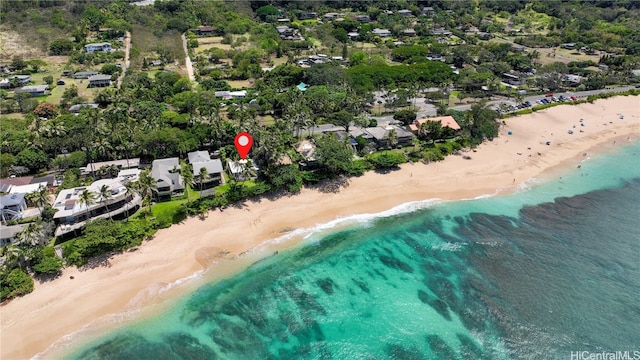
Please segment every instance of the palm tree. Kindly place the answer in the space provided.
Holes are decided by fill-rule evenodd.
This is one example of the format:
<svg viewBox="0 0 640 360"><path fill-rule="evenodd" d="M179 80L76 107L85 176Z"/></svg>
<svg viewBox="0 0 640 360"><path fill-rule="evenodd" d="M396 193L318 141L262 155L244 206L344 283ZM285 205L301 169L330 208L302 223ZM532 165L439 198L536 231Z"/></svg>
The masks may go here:
<svg viewBox="0 0 640 360"><path fill-rule="evenodd" d="M3 249L3 254L5 258L5 264L6 268L11 268L10 264L17 263L20 268L22 268L24 261L24 249L16 244L7 244Z"/></svg>
<svg viewBox="0 0 640 360"><path fill-rule="evenodd" d="M200 190L201 191L202 191L203 185L209 177L209 174L206 168L205 167L201 167L203 168L200 168L198 178L199 176Z"/></svg>
<svg viewBox="0 0 640 360"><path fill-rule="evenodd" d="M397 133L395 129L393 129L389 131L387 135L387 141L388 145L390 148L394 148L398 143L398 137Z"/></svg>
<svg viewBox="0 0 640 360"><path fill-rule="evenodd" d="M181 169L181 175L186 188L188 202L190 202L190 191L191 185L194 180L194 175L189 164L185 163L183 163Z"/></svg>
<svg viewBox="0 0 640 360"><path fill-rule="evenodd" d="M40 241L42 236L41 231L41 227L36 223L30 223L19 235L20 243L27 243L31 245L36 245Z"/></svg>
<svg viewBox="0 0 640 360"><path fill-rule="evenodd" d="M78 199L78 201L80 205L84 204L87 208L87 211L91 205L95 204L95 194L89 190L85 189L80 195Z"/></svg>
<svg viewBox="0 0 640 360"><path fill-rule="evenodd" d="M108 208L108 205L105 203L110 199L111 199L113 193L111 189L106 185L102 185L99 190L98 194L100 198L100 203L104 206L105 206L108 213L111 221L113 220Z"/></svg>
<svg viewBox="0 0 640 360"><path fill-rule="evenodd" d="M27 195L28 200L35 206L39 208L42 212L45 206L50 205L49 200L49 194L45 186L40 186L36 191L32 192Z"/></svg>
<svg viewBox="0 0 640 360"><path fill-rule="evenodd" d="M135 183L130 181L124 184L125 188L125 192L124 197L125 195L125 200L136 193ZM128 222L129 214L129 210L128 205L125 206L127 206L126 210L126 214L127 220Z"/></svg>
<svg viewBox="0 0 640 360"><path fill-rule="evenodd" d="M150 206L152 191L156 188L156 184L155 180L151 177L149 169L141 172L138 180L136 183L136 188L139 194L147 204L147 210L145 218L150 211Z"/></svg>

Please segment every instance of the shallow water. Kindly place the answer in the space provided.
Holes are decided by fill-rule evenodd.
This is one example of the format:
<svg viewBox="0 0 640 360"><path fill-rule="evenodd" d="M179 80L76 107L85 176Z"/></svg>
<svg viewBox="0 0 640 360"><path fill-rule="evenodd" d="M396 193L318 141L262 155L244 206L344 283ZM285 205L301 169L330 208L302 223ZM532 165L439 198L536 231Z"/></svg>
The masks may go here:
<svg viewBox="0 0 640 360"><path fill-rule="evenodd" d="M156 317L122 327L77 350L70 358L85 359L392 359L571 359L571 351L609 351L640 350L640 228L636 225L640 216L640 142L586 161L571 174L512 195L438 204L414 212L381 218L332 233L312 235L306 245L260 261L236 277L207 285L178 301L171 310Z"/></svg>

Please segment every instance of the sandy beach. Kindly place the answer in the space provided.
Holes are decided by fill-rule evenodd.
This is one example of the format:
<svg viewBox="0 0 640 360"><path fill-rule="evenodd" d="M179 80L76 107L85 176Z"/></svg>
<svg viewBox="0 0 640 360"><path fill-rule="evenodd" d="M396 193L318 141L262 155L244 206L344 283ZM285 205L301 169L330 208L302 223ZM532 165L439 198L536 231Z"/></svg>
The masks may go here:
<svg viewBox="0 0 640 360"><path fill-rule="evenodd" d="M500 137L484 144L462 156L450 156L444 162L405 164L398 170L384 174L370 172L360 177L345 179L319 189L304 189L300 194L246 203L220 211L211 211L205 219L191 218L182 223L160 231L136 250L106 258L92 269L67 268L56 280L36 284L34 292L1 306L0 359L26 359L39 354L44 358L56 358L51 345L88 326L113 325L113 315L139 309L156 309L168 300L193 289L198 284L198 280L184 282L164 292L172 284L209 268L206 279L227 277L244 268L257 257L300 242L300 237L266 247L260 252L247 252L295 230L308 228L350 215L381 212L405 203L430 199L455 200L472 198L483 195L513 192L533 178L540 179L571 170L585 157L640 138L640 98L629 96L596 101L592 104L564 105L522 116L506 119Z"/></svg>

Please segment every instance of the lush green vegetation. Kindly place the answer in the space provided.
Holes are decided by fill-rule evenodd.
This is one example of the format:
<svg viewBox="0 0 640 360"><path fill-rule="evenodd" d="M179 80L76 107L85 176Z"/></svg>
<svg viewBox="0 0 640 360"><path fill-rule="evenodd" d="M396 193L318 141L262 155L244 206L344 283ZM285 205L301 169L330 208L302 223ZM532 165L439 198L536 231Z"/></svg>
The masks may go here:
<svg viewBox="0 0 640 360"><path fill-rule="evenodd" d="M72 240L61 243L65 260L58 258L51 243L53 210L34 196L28 201L42 209L43 219L33 222L20 236L21 244L3 248L4 264L0 270L1 299L27 294L34 287L30 276L56 276L64 265L84 265L94 256L138 246L157 230L198 214L271 192L298 192L303 186L339 176L356 176L373 169L386 171L408 161L441 161L448 155L498 136L498 114L479 99L496 95L509 96L518 102L517 88L535 94L566 89L587 90L640 82L629 70L640 68L640 21L637 2L484 0L470 5L466 2L436 2L433 14L421 14L422 3L374 1L318 2L185 0L156 1L153 6L137 7L122 1L79 2L58 1L0 2L0 29L30 35L17 47L26 50L6 60L13 75L30 75L34 84L48 83L53 89L43 99L0 89L0 176L54 172L64 175L61 189L90 184L95 179L112 177L117 169L103 169L84 177L78 168L89 162L138 157L146 164L157 158L181 157L194 150L220 151L222 162L239 159L232 142L239 131L249 131L255 140L250 156L260 169L260 177L245 181L229 179L209 196L202 197L188 186L185 196L152 205L152 181L147 173L132 189L144 198L144 206L127 221L100 220L89 224ZM405 126L416 120L415 98L421 95L434 101L440 115L451 114L463 129L457 133L432 121L422 125L411 146L400 148L395 130L372 144L361 136L349 141L337 135L314 133L315 125L332 124L348 131L356 126L375 126L374 112L390 114ZM88 90L84 81L66 77L66 85L56 85L64 70L92 70L117 77L124 70L123 35L131 33L130 65L119 86ZM315 162L293 151L293 145L304 138L316 145ZM345 21L304 19L303 12L345 12ZM276 30L278 18L290 18L288 25L300 40L283 39ZM108 41L117 51L85 53L84 44ZM196 83L187 79L181 33L193 63ZM504 74L512 71L524 77L522 82L512 87L502 83ZM471 98L475 103L465 112L448 109L448 102L458 103ZM84 108L79 114L70 114L72 104L98 103L99 109ZM246 96L216 97L215 91L247 90ZM389 29L391 37L382 38L371 31L375 28ZM311 64L309 58L322 54L332 60ZM554 103L515 112L521 114L545 109ZM193 183L193 178L184 167L180 171L186 183ZM356 15L368 15L373 23L356 22ZM395 11L408 8L414 15L404 18ZM565 80L568 74L582 76L578 83ZM212 26L202 35L199 26ZM10 80L11 88L17 88L17 79ZM302 82L308 86L303 91L296 88ZM590 96L586 101L608 96ZM416 37L404 32L413 29Z"/></svg>

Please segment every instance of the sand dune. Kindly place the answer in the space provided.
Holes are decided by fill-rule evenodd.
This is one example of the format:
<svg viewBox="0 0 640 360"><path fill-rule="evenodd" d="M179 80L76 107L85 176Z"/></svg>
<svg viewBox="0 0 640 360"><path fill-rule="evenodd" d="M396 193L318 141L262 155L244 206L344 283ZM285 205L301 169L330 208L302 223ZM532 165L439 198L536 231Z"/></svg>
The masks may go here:
<svg viewBox="0 0 640 360"><path fill-rule="evenodd" d="M335 183L335 189L305 189L298 195L250 202L221 211L211 211L204 220L192 217L183 223L158 232L154 239L145 243L136 250L108 258L98 268L82 271L75 268L65 269L62 276L50 282L37 284L33 293L2 306L0 359L24 359L43 352L60 339L89 325L97 335L103 327L112 327L115 314L137 309L153 312L167 305L166 300L193 289L201 280L184 281L181 285L175 283L210 266L207 278L229 276L244 268L258 257L300 242L299 237L264 247L262 252L247 252L275 238L339 218L356 214L381 212L404 203L435 198L453 200L514 191L521 184L531 179L557 175L574 168L585 155L595 153L624 142L638 140L640 136L640 102L638 97L618 97L577 106L564 105L528 115L507 119L498 138L464 154L471 159L453 155L442 162L427 164L406 164L399 170L384 174L372 172L357 178L344 179ZM43 357L56 357L50 348Z"/></svg>

